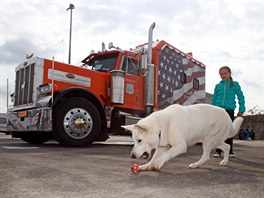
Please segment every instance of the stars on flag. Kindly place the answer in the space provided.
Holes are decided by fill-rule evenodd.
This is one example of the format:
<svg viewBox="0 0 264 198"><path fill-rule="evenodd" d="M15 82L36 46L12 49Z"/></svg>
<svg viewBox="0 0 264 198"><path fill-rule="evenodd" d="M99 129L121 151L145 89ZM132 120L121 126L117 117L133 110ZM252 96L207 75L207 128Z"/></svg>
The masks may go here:
<svg viewBox="0 0 264 198"><path fill-rule="evenodd" d="M158 97L159 102L165 100L173 95L173 91L181 88L183 85L180 81L180 75L184 70L182 60L182 56L167 46L160 52L160 57L163 57L160 59L159 66L158 76L159 80Z"/></svg>

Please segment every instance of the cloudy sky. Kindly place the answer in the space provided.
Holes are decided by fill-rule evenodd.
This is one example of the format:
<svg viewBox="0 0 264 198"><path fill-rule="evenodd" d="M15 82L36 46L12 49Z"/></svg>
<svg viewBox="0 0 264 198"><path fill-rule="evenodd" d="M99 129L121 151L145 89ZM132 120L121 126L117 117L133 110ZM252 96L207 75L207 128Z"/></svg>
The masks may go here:
<svg viewBox="0 0 264 198"><path fill-rule="evenodd" d="M48 58L55 57L56 61L68 62L69 28L70 12L66 10L71 2L75 7L73 12L72 47L71 64L80 65L81 60L87 56L92 49L101 50L101 42L111 42L123 49L128 49L147 42L148 28L152 23L156 22L153 39L165 40L184 52L193 52L193 57L206 64L206 91L212 94L215 84L221 81L218 72L219 67L226 65L231 67L234 79L240 83L246 98L246 107L251 108L257 105L264 110L264 5L263 0L201 0L123 0L84 0L80 1L48 0L0 0L0 112L6 112L6 83L8 78L10 83L9 88L9 93L14 92L15 67L25 60L26 54L33 53L37 56Z"/></svg>

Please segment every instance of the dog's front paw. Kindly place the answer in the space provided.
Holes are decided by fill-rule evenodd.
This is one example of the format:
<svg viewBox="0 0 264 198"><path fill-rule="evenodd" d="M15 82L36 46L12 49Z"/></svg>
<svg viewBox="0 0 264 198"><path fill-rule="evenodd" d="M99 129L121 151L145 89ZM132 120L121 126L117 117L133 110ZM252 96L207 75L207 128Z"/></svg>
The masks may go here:
<svg viewBox="0 0 264 198"><path fill-rule="evenodd" d="M227 165L228 161L222 160L219 165L223 166Z"/></svg>
<svg viewBox="0 0 264 198"><path fill-rule="evenodd" d="M161 168L164 164L164 162L162 161L154 161L156 162L152 164L152 167L156 170L160 170Z"/></svg>
<svg viewBox="0 0 264 198"><path fill-rule="evenodd" d="M146 165L141 165L139 166L139 170L144 170L142 171L147 170L148 166L149 165L144 164Z"/></svg>
<svg viewBox="0 0 264 198"><path fill-rule="evenodd" d="M154 167L150 165L146 164L144 165L139 166L139 171L152 171L159 170Z"/></svg>
<svg viewBox="0 0 264 198"><path fill-rule="evenodd" d="M196 163L193 163L189 165L189 169L190 168L194 169L199 167L200 166Z"/></svg>
<svg viewBox="0 0 264 198"><path fill-rule="evenodd" d="M146 171L151 170L151 166L147 164L143 165L140 165L139 168L140 171Z"/></svg>

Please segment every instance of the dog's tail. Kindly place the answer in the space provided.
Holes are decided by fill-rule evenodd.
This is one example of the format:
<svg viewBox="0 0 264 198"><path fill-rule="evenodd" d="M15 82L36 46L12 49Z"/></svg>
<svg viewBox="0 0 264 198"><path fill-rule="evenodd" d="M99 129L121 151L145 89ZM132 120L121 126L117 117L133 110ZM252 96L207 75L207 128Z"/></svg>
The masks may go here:
<svg viewBox="0 0 264 198"><path fill-rule="evenodd" d="M240 128L241 125L243 121L243 118L241 117L237 117L233 122L233 129L232 129L230 134L228 138L231 138L235 136Z"/></svg>

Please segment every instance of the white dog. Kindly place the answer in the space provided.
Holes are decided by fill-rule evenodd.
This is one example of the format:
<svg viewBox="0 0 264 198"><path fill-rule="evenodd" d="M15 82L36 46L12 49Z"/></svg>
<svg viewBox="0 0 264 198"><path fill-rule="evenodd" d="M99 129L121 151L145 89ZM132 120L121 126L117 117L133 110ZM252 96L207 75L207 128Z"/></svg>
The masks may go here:
<svg viewBox="0 0 264 198"><path fill-rule="evenodd" d="M140 120L137 124L124 126L122 127L132 132L132 137L134 142L134 146L131 153L131 158L138 158L142 156L146 159L150 158L152 149L156 150L151 160L146 164L139 166L139 170L158 170L169 160L187 151L188 146L201 142L203 149L203 153L201 159L198 161L189 165L189 168L197 168L209 160L212 149L219 148L224 151L224 157L220 164L225 166L228 162L230 146L224 142L228 138L235 136L241 126L243 119L242 117L235 118L233 124L229 116L224 109L207 104L199 104L187 106L183 106L175 104L168 107L162 110L154 112L150 115Z"/></svg>

